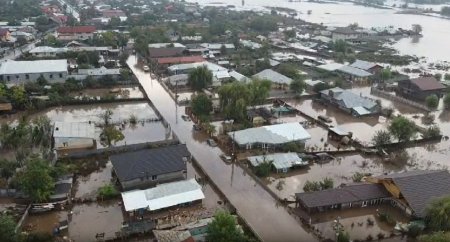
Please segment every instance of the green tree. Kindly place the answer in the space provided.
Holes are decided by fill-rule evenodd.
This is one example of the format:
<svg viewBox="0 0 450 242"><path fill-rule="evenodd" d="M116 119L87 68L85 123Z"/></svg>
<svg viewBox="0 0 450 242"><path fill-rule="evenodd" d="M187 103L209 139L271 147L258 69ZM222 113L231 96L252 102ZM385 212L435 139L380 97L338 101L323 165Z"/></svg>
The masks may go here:
<svg viewBox="0 0 450 242"><path fill-rule="evenodd" d="M427 97L425 101L428 108L432 109L436 109L438 106L439 102L439 98L435 95L431 95Z"/></svg>
<svg viewBox="0 0 450 242"><path fill-rule="evenodd" d="M443 197L435 199L430 203L426 209L425 214L426 214L425 219L426 224L428 228L434 231L450 231L450 196L445 196L447 197Z"/></svg>
<svg viewBox="0 0 450 242"><path fill-rule="evenodd" d="M252 80L251 82L247 84L247 87L249 92L248 101L248 105L254 106L263 104L269 95L269 94L271 87L271 82L268 80Z"/></svg>
<svg viewBox="0 0 450 242"><path fill-rule="evenodd" d="M13 218L11 216L4 214L0 214L0 241L5 242L18 242L18 236L15 231L15 227L16 225Z"/></svg>
<svg viewBox="0 0 450 242"><path fill-rule="evenodd" d="M304 186L303 188L304 192L320 191L321 190L321 186L319 182L315 181L311 182L312 181L306 181Z"/></svg>
<svg viewBox="0 0 450 242"><path fill-rule="evenodd" d="M306 85L304 81L301 79L294 79L290 84L290 90L299 95L302 94L305 89Z"/></svg>
<svg viewBox="0 0 450 242"><path fill-rule="evenodd" d="M284 63L280 65L277 70L278 70L278 72L292 79L300 79L301 77L301 76L298 69L295 65L287 63Z"/></svg>
<svg viewBox="0 0 450 242"><path fill-rule="evenodd" d="M330 189L334 187L334 183L333 179L327 177L323 179L320 183L321 189L324 190Z"/></svg>
<svg viewBox="0 0 450 242"><path fill-rule="evenodd" d="M296 33L295 30L288 30L284 31L284 34L287 39L295 38L296 37Z"/></svg>
<svg viewBox="0 0 450 242"><path fill-rule="evenodd" d="M221 211L216 213L212 222L208 224L207 233L207 238L206 236L207 241L222 242L237 242L246 241L245 237L241 230L237 228L236 220L231 214Z"/></svg>
<svg viewBox="0 0 450 242"><path fill-rule="evenodd" d="M448 109L450 108L450 94L446 94L444 97L443 101L444 105L445 108Z"/></svg>
<svg viewBox="0 0 450 242"><path fill-rule="evenodd" d="M25 108L25 107L28 102L28 98L24 87L22 86L15 86L10 89L10 98L12 102L13 105L17 108L21 109Z"/></svg>
<svg viewBox="0 0 450 242"><path fill-rule="evenodd" d="M319 92L324 90L329 89L332 87L330 84L322 82L318 83L313 86L313 91L318 93Z"/></svg>
<svg viewBox="0 0 450 242"><path fill-rule="evenodd" d="M5 159L0 159L0 176L5 179L7 180L12 177L15 173L16 168L18 167L18 163L14 161Z"/></svg>
<svg viewBox="0 0 450 242"><path fill-rule="evenodd" d="M440 129L439 126L435 125L428 127L423 133L423 137L426 138L436 137L441 135L442 134Z"/></svg>
<svg viewBox="0 0 450 242"><path fill-rule="evenodd" d="M446 242L450 241L450 232L439 231L434 233L420 236L418 239L419 242Z"/></svg>
<svg viewBox="0 0 450 242"><path fill-rule="evenodd" d="M332 43L332 46L335 52L343 53L345 54L347 52L348 46L347 42L344 40L337 40Z"/></svg>
<svg viewBox="0 0 450 242"><path fill-rule="evenodd" d="M120 193L112 184L108 184L99 188L98 192L98 196L102 199L111 199L116 197L120 195Z"/></svg>
<svg viewBox="0 0 450 242"><path fill-rule="evenodd" d="M198 67L190 72L188 78L188 83L191 87L192 89L196 91L200 91L208 86L212 84L213 75L211 71L205 66L201 66L203 67Z"/></svg>
<svg viewBox="0 0 450 242"><path fill-rule="evenodd" d="M376 131L376 132L372 138L372 143L378 148L381 146L391 143L391 136L390 132L383 130L378 130L380 131Z"/></svg>
<svg viewBox="0 0 450 242"><path fill-rule="evenodd" d="M36 202L44 202L48 200L53 191L55 184L54 178L51 176L52 172L52 168L48 162L36 156L31 156L26 162L26 167L24 171L19 174L19 184L22 191L30 197L30 199Z"/></svg>
<svg viewBox="0 0 450 242"><path fill-rule="evenodd" d="M193 98L191 102L192 110L193 114L197 116L197 117L204 116L209 116L213 108L211 99L205 94L201 93L202 94L197 95Z"/></svg>
<svg viewBox="0 0 450 242"><path fill-rule="evenodd" d="M107 146L110 147L113 145L111 144L115 144L125 138L122 132L119 130L113 125L106 125L108 126L104 126L101 134L101 138L102 144Z"/></svg>
<svg viewBox="0 0 450 242"><path fill-rule="evenodd" d="M392 135L400 141L408 141L412 138L414 137L417 132L417 130L416 126L413 122L402 116L397 116L399 117L394 118L388 128Z"/></svg>
<svg viewBox="0 0 450 242"><path fill-rule="evenodd" d="M348 242L352 241L350 239L350 237L348 233L343 231L339 231L337 238L337 242Z"/></svg>

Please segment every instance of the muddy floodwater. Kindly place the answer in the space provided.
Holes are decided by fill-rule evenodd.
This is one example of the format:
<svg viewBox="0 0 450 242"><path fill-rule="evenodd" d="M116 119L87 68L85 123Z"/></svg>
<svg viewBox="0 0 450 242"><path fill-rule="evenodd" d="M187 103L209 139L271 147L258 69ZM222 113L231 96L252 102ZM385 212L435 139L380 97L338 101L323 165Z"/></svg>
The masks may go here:
<svg viewBox="0 0 450 242"><path fill-rule="evenodd" d="M173 138L170 132L160 121L148 121L159 118L148 102L126 102L124 103L115 103L105 104L87 105L67 106L51 108L34 114L29 117L30 120L43 115L47 116L52 122L58 121L65 122L87 122L91 121L95 123L100 123L102 118L98 117L107 110L111 110L113 113L111 122L118 125L127 121L127 124L120 126L125 137L125 139L116 143L116 145L134 144L148 142L165 140ZM16 123L20 115L14 115L8 118L0 119L0 123ZM97 127L95 132L98 148L104 147L100 141L101 128ZM138 120L137 124L133 125L128 122L133 114Z"/></svg>

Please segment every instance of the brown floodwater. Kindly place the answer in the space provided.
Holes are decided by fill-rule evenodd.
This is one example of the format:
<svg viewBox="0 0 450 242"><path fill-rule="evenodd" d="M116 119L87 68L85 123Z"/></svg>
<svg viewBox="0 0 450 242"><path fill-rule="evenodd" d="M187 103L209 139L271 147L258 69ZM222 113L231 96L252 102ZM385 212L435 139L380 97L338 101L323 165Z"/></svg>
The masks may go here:
<svg viewBox="0 0 450 242"><path fill-rule="evenodd" d="M27 231L39 232L44 233L53 233L54 228L60 224L58 223L68 219L67 215L69 214L65 211L51 211L53 212L49 212L40 214L30 214L25 220L22 227L22 230ZM65 234L66 232L62 233Z"/></svg>
<svg viewBox="0 0 450 242"><path fill-rule="evenodd" d="M139 80L145 91L153 103L170 125L172 129L182 142L186 143L190 151L206 172L230 201L236 208L243 219L245 219L250 226L263 241L315 241L316 239L302 227L300 223L283 207L279 205L275 199L249 175L242 168L224 163L218 156L223 152L218 148L212 148L208 146L203 142L199 143L193 138L192 131L192 122L188 121L183 121L180 116L184 114L184 108L180 108L176 106L173 100L169 95L157 81L152 79L148 73L145 73L135 66L137 62L135 57L131 56L128 61L128 65Z"/></svg>
<svg viewBox="0 0 450 242"><path fill-rule="evenodd" d="M100 168L96 171L86 176L80 176L77 178L75 198L95 198L99 189L103 186L111 183L112 175L112 166L111 162L107 162L105 166Z"/></svg>
<svg viewBox="0 0 450 242"><path fill-rule="evenodd" d="M113 96L117 99L134 98L143 98L144 96L138 86L132 87L124 87L118 86L120 87L106 88L87 89L77 92L73 92L69 95L76 98L88 97L86 98L96 98L108 96L112 95ZM116 90L119 89L118 93ZM114 93L112 92L114 89Z"/></svg>
<svg viewBox="0 0 450 242"><path fill-rule="evenodd" d="M164 140L171 139L172 136L169 130L165 128L162 122L148 122L145 120L159 118L148 102L125 102L123 103L116 103L89 105L66 106L47 109L32 115L28 118L31 120L42 115L46 115L51 121L76 122L86 122L90 121L95 122L101 122L100 114L104 113L108 109L113 111L112 122L118 124L128 121L131 115L136 115L138 122L136 125L127 124L122 127L122 132L125 137L125 139L116 143L116 145L134 144L138 143L159 141ZM15 124L20 116L18 114L0 120L0 123L8 123ZM100 141L101 128L97 127L95 132L98 148L103 147Z"/></svg>

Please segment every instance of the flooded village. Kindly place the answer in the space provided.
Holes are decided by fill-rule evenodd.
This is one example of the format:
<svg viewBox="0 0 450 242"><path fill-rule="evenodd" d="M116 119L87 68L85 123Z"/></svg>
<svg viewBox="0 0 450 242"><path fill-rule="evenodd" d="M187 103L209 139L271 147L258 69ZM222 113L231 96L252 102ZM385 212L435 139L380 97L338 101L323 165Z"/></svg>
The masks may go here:
<svg viewBox="0 0 450 242"><path fill-rule="evenodd" d="M0 9L0 232L0 241L171 241L340 241L450 241L450 140L450 52L446 47L450 38L449 1L342 1L190 0L186 1L108 0L15 0Z"/></svg>

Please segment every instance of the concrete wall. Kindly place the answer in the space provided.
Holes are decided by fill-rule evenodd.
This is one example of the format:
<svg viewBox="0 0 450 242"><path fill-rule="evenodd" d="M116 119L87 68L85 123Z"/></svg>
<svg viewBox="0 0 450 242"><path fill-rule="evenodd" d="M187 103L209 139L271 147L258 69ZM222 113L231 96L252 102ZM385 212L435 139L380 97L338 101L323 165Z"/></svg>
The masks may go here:
<svg viewBox="0 0 450 242"><path fill-rule="evenodd" d="M93 33L79 33L77 34L59 34L58 37L59 40L67 41L80 40L92 39L94 35Z"/></svg>

